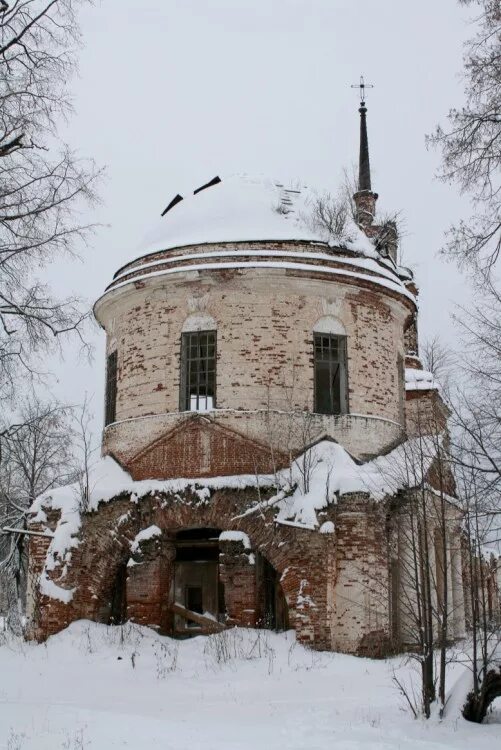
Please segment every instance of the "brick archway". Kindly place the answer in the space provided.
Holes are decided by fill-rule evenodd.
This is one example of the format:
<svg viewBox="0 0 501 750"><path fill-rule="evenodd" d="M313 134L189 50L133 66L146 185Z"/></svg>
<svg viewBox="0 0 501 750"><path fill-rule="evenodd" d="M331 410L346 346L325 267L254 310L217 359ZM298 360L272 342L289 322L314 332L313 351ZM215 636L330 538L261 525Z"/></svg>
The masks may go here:
<svg viewBox="0 0 501 750"><path fill-rule="evenodd" d="M328 536L274 523L273 510L252 511L256 506L256 491L252 488L237 490L222 489L210 492L205 488L193 488L177 493L158 493L146 496L136 503L128 496L121 496L101 505L98 512L83 515L80 533L80 544L74 551L64 579L53 578L56 584L66 589L75 589L73 597L68 604L43 597L35 625L35 637L43 638L62 629L73 620L85 618L103 622L109 622L114 585L120 572L131 558L131 545L140 531L156 525L162 533L160 537L152 539L145 549L143 565L128 568L128 580L134 578L132 609L133 619L144 624L152 624L169 633L168 596L170 581L169 567L173 560L172 538L178 530L202 527L241 532L248 537L251 549L228 549L228 555L221 558L223 575L233 582L227 592L230 623L250 626L259 625L259 612L244 619L241 612L253 609L244 605L253 574L244 558L251 553L263 555L276 572L287 604L290 627L296 628L299 639L321 648L329 647L326 610L327 572L323 563L324 551L330 540Z"/></svg>

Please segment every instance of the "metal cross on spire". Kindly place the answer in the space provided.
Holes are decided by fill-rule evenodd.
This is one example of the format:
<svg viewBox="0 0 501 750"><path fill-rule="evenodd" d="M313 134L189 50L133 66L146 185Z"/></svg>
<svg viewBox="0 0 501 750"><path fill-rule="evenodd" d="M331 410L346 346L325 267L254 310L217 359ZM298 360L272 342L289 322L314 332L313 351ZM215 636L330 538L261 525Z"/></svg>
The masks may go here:
<svg viewBox="0 0 501 750"><path fill-rule="evenodd" d="M360 90L360 97L361 105L364 106L365 104L365 90L370 88L374 88L374 84L367 84L365 83L363 75L361 75L359 84L351 85L351 88L356 88Z"/></svg>
<svg viewBox="0 0 501 750"><path fill-rule="evenodd" d="M366 84L363 76L360 76L360 83L351 87L360 89L360 105L359 109L360 117L360 143L359 166L359 170L358 191L371 191L371 182L370 169L369 152L366 117L367 109L365 103L365 93L366 89L375 87L371 84Z"/></svg>

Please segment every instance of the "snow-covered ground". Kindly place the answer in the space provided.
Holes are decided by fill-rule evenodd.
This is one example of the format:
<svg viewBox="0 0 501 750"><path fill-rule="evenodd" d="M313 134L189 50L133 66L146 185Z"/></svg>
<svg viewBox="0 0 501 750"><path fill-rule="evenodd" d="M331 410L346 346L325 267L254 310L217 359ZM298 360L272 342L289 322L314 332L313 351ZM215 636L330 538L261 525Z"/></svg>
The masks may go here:
<svg viewBox="0 0 501 750"><path fill-rule="evenodd" d="M158 636L152 631L135 626L109 627L80 621L40 646L10 639L0 647L0 749L17 750L109 750L116 748L176 750L442 750L446 748L493 750L501 745L501 724L472 725L460 718L457 696L449 704L446 719L414 720L391 680L395 670L400 680L408 683L414 671L400 659L378 661L311 651L296 644L293 633L237 630L181 642ZM465 683L462 666L455 666L450 684Z"/></svg>

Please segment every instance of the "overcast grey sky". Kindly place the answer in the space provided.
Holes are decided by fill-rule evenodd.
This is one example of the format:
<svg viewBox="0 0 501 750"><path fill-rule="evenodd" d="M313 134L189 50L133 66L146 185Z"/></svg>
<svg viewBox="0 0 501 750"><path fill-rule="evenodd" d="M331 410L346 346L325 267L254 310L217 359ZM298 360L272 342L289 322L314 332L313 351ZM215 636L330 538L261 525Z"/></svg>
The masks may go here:
<svg viewBox="0 0 501 750"><path fill-rule="evenodd" d="M447 226L466 209L455 189L434 180L440 154L425 150L425 134L444 119L449 107L462 104L461 61L462 43L473 32L468 22L471 13L450 0L258 0L103 0L81 12L84 47L80 54L80 77L72 83L76 114L62 134L69 144L108 169L101 192L103 204L92 218L109 225L96 233L80 263L54 263L49 274L58 291L76 292L94 301L118 267L135 255L140 242L173 196L195 188L214 176L243 172L303 182L315 188L335 192L342 181L343 168L351 168L358 155L358 94L349 87L362 73L375 87L367 98L373 189L379 193L382 210L400 210L405 221L404 264L414 267L420 287L420 336L454 336L450 316L455 303L463 302L467 287L456 269L436 256ZM70 347L65 362L55 364L58 380L52 386L52 393L72 403L82 400L84 392L95 393L94 407L100 427L102 411L104 333L95 331L96 357L91 367L77 361Z"/></svg>

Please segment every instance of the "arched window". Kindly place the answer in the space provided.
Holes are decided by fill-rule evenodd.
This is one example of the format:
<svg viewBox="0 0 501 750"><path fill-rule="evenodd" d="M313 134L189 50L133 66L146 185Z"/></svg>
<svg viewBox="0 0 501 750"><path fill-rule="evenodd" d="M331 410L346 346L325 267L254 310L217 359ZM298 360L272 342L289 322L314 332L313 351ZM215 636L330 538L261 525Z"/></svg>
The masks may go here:
<svg viewBox="0 0 501 750"><path fill-rule="evenodd" d="M314 339L314 412L325 414L344 414L348 412L348 382L347 359L347 338L344 326L338 319L332 316L326 316L317 321L313 329Z"/></svg>
<svg viewBox="0 0 501 750"><path fill-rule="evenodd" d="M183 326L181 337L180 411L208 411L214 409L216 405L216 348L217 338L216 323L213 318L205 314L195 314L188 317Z"/></svg>

